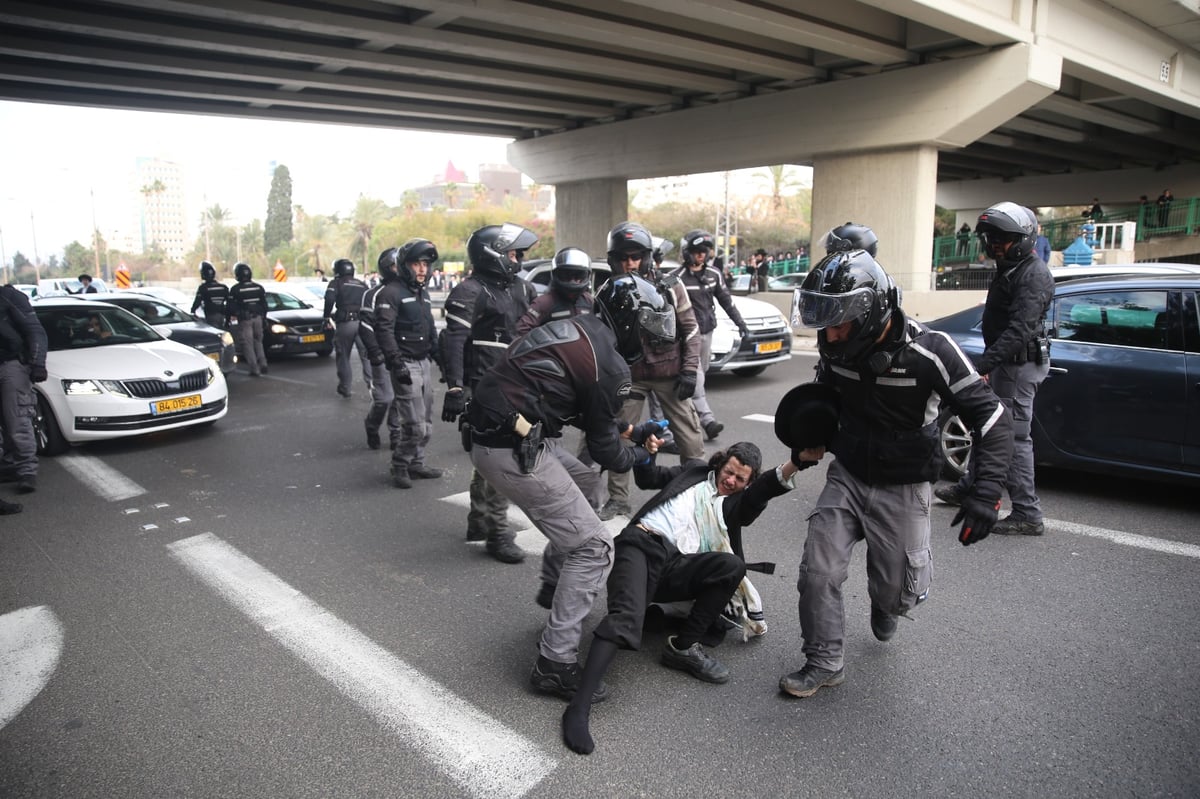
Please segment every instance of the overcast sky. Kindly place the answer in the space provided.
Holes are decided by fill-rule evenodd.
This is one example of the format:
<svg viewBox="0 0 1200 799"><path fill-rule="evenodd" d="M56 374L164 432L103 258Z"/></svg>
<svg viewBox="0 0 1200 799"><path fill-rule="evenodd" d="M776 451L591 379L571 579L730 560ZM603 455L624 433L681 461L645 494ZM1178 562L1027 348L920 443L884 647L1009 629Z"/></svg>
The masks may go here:
<svg viewBox="0 0 1200 799"><path fill-rule="evenodd" d="M288 166L293 182L293 201L312 213L348 213L361 193L398 205L402 190L427 183L451 160L474 181L480 163L505 163L508 139L355 127L146 112L123 111L0 101L0 127L5 133L0 155L0 224L6 262L19 250L32 260L35 240L42 262L74 239L88 244L92 232L93 192L96 223L102 233L130 225L130 175L136 157L159 157L182 165L188 190L187 212L198 218L204 207L216 203L232 211L237 224L264 217L271 161Z"/></svg>

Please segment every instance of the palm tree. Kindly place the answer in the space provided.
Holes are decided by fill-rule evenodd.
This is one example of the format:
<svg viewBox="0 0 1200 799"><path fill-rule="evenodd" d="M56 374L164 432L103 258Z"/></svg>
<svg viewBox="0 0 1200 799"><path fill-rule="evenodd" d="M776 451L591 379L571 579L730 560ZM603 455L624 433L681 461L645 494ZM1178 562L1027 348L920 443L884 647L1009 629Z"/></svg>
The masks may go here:
<svg viewBox="0 0 1200 799"><path fill-rule="evenodd" d="M478 182L473 185L473 199L472 205L477 208L488 204L490 191L486 184Z"/></svg>
<svg viewBox="0 0 1200 799"><path fill-rule="evenodd" d="M298 260L310 263L314 271L322 269L321 260L321 254L322 248L328 250L328 238L330 231L329 218L322 215L298 215L300 223L297 237L303 244L303 248Z"/></svg>
<svg viewBox="0 0 1200 799"><path fill-rule="evenodd" d="M416 191L411 189L404 192L401 197L401 204L406 218L411 219L416 212L420 210L421 206L420 198Z"/></svg>
<svg viewBox="0 0 1200 799"><path fill-rule="evenodd" d="M444 187L444 194L448 209L454 209L459 194L460 188L458 184L454 182L447 182Z"/></svg>
<svg viewBox="0 0 1200 799"><path fill-rule="evenodd" d="M352 224L354 235L350 249L351 257L359 259L364 266L369 262L369 256L374 228L387 217L387 207L381 200L364 197L360 195L355 205Z"/></svg>
<svg viewBox="0 0 1200 799"><path fill-rule="evenodd" d="M783 196L784 190L799 186L801 181L794 175L790 165L772 165L767 167L767 173L758 172L755 176L766 180L770 188L771 205L774 211L778 212L783 206Z"/></svg>
<svg viewBox="0 0 1200 799"><path fill-rule="evenodd" d="M535 211L537 210L538 199L543 188L541 184L534 182L529 185L527 189L531 202Z"/></svg>

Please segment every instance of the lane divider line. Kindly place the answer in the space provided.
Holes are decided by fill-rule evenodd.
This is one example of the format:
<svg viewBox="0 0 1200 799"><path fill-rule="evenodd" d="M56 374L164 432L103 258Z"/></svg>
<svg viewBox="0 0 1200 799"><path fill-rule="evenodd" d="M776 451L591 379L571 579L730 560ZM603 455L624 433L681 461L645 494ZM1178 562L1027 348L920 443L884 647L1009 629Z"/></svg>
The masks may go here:
<svg viewBox="0 0 1200 799"><path fill-rule="evenodd" d="M74 453L68 453L61 456L56 460L69 472L100 498L109 502L129 499L147 493L145 489L121 473L106 464L97 457Z"/></svg>
<svg viewBox="0 0 1200 799"><path fill-rule="evenodd" d="M424 754L466 793L475 797L521 797L555 769L558 763L525 737L481 711L386 650L210 532L168 544L170 554L211 589L251 619L345 695L416 750Z"/></svg>
<svg viewBox="0 0 1200 799"><path fill-rule="evenodd" d="M1089 526L1067 521L1045 519L1044 523L1047 528L1078 535L1103 539L1120 544L1169 554L1200 558L1200 546L1108 529Z"/></svg>
<svg viewBox="0 0 1200 799"><path fill-rule="evenodd" d="M63 647L64 631L59 620L49 607L43 605L26 607L0 616L0 730L13 720L43 689L57 668Z"/></svg>

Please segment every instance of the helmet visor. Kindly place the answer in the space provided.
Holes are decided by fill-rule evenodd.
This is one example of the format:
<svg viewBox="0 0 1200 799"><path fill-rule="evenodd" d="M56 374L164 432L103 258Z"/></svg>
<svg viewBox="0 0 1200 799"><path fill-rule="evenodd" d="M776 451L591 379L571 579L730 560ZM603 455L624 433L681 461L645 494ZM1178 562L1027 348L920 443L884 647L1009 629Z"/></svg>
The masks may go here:
<svg viewBox="0 0 1200 799"><path fill-rule="evenodd" d="M676 319L673 307L658 309L643 306L638 311L638 322L642 332L666 342L674 341L676 333Z"/></svg>
<svg viewBox="0 0 1200 799"><path fill-rule="evenodd" d="M828 294L807 290L801 290L799 306L801 323L805 328L822 328L840 325L866 316L870 311L875 292L870 288L864 287L842 294Z"/></svg>

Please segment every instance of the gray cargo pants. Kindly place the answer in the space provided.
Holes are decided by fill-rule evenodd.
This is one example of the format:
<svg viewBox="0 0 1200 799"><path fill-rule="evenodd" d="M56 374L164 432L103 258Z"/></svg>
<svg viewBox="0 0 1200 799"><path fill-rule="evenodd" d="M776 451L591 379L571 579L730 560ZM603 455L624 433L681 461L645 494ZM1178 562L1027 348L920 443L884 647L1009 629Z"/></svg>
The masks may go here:
<svg viewBox="0 0 1200 799"><path fill-rule="evenodd" d="M835 671L843 667L844 613L842 587L847 577L854 545L865 538L867 545L867 577L870 602L889 614L905 614L927 597L933 573L930 543L930 518L931 486L928 482L909 484L871 486L858 479L834 460L829 465L826 483L809 517L798 581L800 622L804 640L803 651L810 665Z"/></svg>
<svg viewBox="0 0 1200 799"><path fill-rule="evenodd" d="M392 387L395 392L395 403L401 427L400 436L393 446L391 464L393 469L424 465L425 450L430 440L433 426L433 396L431 369L432 361L428 359L417 360L403 359L412 383Z"/></svg>
<svg viewBox="0 0 1200 799"><path fill-rule="evenodd" d="M246 364L251 375L259 375L262 368L267 367L267 361L263 345L263 331L264 317L259 316L240 317L234 328L234 332L240 345L241 355Z"/></svg>
<svg viewBox="0 0 1200 799"><path fill-rule="evenodd" d="M350 394L353 384L353 369L351 358L354 348L359 347L361 357L363 348L358 339L359 320L336 322L334 336L335 365L339 391Z"/></svg>
<svg viewBox="0 0 1200 799"><path fill-rule="evenodd" d="M548 659L561 663L576 663L583 625L613 565L613 538L572 477L571 461L579 462L556 440L548 439L531 474L521 473L511 448L494 448L473 444L470 458L480 474L521 509L547 538L556 554L561 556L561 566L550 616L539 643L540 653Z"/></svg>
<svg viewBox="0 0 1200 799"><path fill-rule="evenodd" d="M703 438L697 413L691 400L679 400L676 395L674 378L639 380L633 382L630 395L623 405L619 414L619 420L628 424L637 424L644 420L642 416L646 397L650 392L654 392L662 406L663 413L668 420L679 450L681 464L690 459L704 459ZM630 492L630 473L615 473L610 471L608 479L609 500L628 504Z"/></svg>

